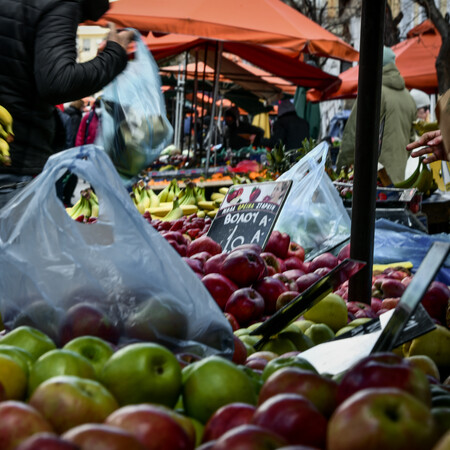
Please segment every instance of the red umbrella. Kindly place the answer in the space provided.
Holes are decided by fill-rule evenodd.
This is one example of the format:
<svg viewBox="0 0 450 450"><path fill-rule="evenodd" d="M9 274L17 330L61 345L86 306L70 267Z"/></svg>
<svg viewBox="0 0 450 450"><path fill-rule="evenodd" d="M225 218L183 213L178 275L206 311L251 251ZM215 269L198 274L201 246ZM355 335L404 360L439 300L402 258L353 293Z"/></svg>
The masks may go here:
<svg viewBox="0 0 450 450"><path fill-rule="evenodd" d="M352 47L336 36L280 0L119 0L112 3L110 9L98 23L103 24L111 20L120 26L136 28L142 32L175 33L223 41L244 42L251 44L270 46L284 50L296 56L301 52L352 61L356 61L359 53Z"/></svg>
<svg viewBox="0 0 450 450"><path fill-rule="evenodd" d="M408 38L392 47L396 57L396 64L405 81L407 89L417 88L430 94L437 92L438 84L436 69L435 64L442 42L441 37L429 19L417 26L408 33ZM318 101L331 100L356 97L358 85L358 75L359 67L355 66L339 75L339 81L329 86L323 90L313 89L309 90L306 98L310 101Z"/></svg>

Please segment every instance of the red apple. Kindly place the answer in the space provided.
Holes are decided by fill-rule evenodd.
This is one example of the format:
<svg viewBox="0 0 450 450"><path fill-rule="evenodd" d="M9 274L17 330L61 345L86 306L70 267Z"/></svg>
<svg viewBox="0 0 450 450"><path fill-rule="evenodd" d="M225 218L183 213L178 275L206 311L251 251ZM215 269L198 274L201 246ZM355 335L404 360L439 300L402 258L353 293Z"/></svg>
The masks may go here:
<svg viewBox="0 0 450 450"><path fill-rule="evenodd" d="M271 277L266 277L259 281L253 286L256 291L263 297L265 305L265 314L273 314L276 310L276 303L278 298L282 293L287 291L287 287L279 280L275 278Z"/></svg>
<svg viewBox="0 0 450 450"><path fill-rule="evenodd" d="M396 308L397 304L399 303L400 299L399 297L395 297L393 298L386 298L382 300L380 309L384 309L388 310Z"/></svg>
<svg viewBox="0 0 450 450"><path fill-rule="evenodd" d="M376 314L382 307L382 301L381 299L376 297L372 297L371 300L371 304L370 304L372 311L374 311Z"/></svg>
<svg viewBox="0 0 450 450"><path fill-rule="evenodd" d="M251 359L247 359L245 363L245 366L257 371L261 374L265 367L268 363L268 360L263 358L253 358Z"/></svg>
<svg viewBox="0 0 450 450"><path fill-rule="evenodd" d="M388 278L386 278L381 282L380 289L384 298L399 297L402 297L404 290L405 292L406 287L400 280Z"/></svg>
<svg viewBox="0 0 450 450"><path fill-rule="evenodd" d="M242 327L251 321L255 321L262 318L265 308L264 298L254 289L249 287L236 290L229 298L225 306L225 312L231 313Z"/></svg>
<svg viewBox="0 0 450 450"><path fill-rule="evenodd" d="M256 411L256 407L247 403L233 402L235 403L230 403L218 409L210 418L205 425L202 442L206 442L220 438L224 433L236 427L250 423L254 413Z"/></svg>
<svg viewBox="0 0 450 450"><path fill-rule="evenodd" d="M350 258L350 243L349 243L342 247L337 256L338 261L342 261L348 258Z"/></svg>
<svg viewBox="0 0 450 450"><path fill-rule="evenodd" d="M204 264L203 269L205 275L211 273L220 273L220 270L223 262L228 255L228 253L222 253L211 256Z"/></svg>
<svg viewBox="0 0 450 450"><path fill-rule="evenodd" d="M303 262L305 258L305 251L303 247L299 244L294 241L291 240L289 246L287 254L288 257L294 256L301 260Z"/></svg>
<svg viewBox="0 0 450 450"><path fill-rule="evenodd" d="M105 420L105 424L125 430L133 435L144 445L147 450L174 449L184 450L193 449L194 445L190 437L183 427L172 415L176 413L163 406L151 404L126 405L115 411Z"/></svg>
<svg viewBox="0 0 450 450"><path fill-rule="evenodd" d="M284 260L288 254L290 239L289 234L275 230L276 231L272 231L272 232L264 249L265 252L269 252Z"/></svg>
<svg viewBox="0 0 450 450"><path fill-rule="evenodd" d="M290 256L284 260L285 270L285 271L293 269L297 269L305 273L304 266L303 262L297 257L295 256Z"/></svg>
<svg viewBox="0 0 450 450"><path fill-rule="evenodd" d="M222 249L220 245L212 239L206 235L194 240L188 244L186 254L189 257L196 254L196 253L205 252L209 253L211 256L222 253Z"/></svg>
<svg viewBox="0 0 450 450"><path fill-rule="evenodd" d="M186 262L193 271L197 273L203 274L204 270L204 264L202 260L200 259L196 259L185 257L181 258Z"/></svg>
<svg viewBox="0 0 450 450"><path fill-rule="evenodd" d="M430 409L420 401L405 391L395 388L372 388L359 391L350 397L336 409L329 422L327 433L327 450L376 450L380 449L389 450L421 450L433 448L436 439L433 419Z"/></svg>
<svg viewBox="0 0 450 450"><path fill-rule="evenodd" d="M235 247L234 247L232 251L247 250L253 251L254 252L261 255L262 249L258 244L254 243L245 243L247 244L242 244Z"/></svg>
<svg viewBox="0 0 450 450"><path fill-rule="evenodd" d="M263 258L258 254L250 250L238 250L230 253L223 262L221 269L221 274L225 276L234 282L240 287L248 287L265 276L267 269Z"/></svg>
<svg viewBox="0 0 450 450"><path fill-rule="evenodd" d="M247 349L243 342L237 336L233 335L234 347L234 353L233 351L232 361L236 364L245 364L247 357Z"/></svg>
<svg viewBox="0 0 450 450"><path fill-rule="evenodd" d="M319 268L326 267L331 269L338 265L340 263L339 262L338 258L331 253L329 252L325 252L315 257L311 262L309 269L310 272L314 272L315 270Z"/></svg>
<svg viewBox="0 0 450 450"><path fill-rule="evenodd" d="M408 392L420 400L427 405L430 405L431 397L428 380L425 374L419 368L415 367L407 360L393 353L386 352L374 354L363 358L347 371L339 384L337 398L339 404L358 391L367 388L382 388L389 387L401 389Z"/></svg>
<svg viewBox="0 0 450 450"><path fill-rule="evenodd" d="M446 322L446 313L450 298L450 290L447 285L441 282L437 281L433 281L427 290L424 296L421 301L423 306L431 317L438 320L440 323L445 324Z"/></svg>
<svg viewBox="0 0 450 450"><path fill-rule="evenodd" d="M286 291L281 294L278 298L276 302L276 310L280 309L291 301L299 295L300 294L296 291Z"/></svg>
<svg viewBox="0 0 450 450"><path fill-rule="evenodd" d="M54 430L48 421L42 416L40 412L30 405L22 402L11 400L0 402L0 448L3 450L13 450L23 441L33 434L41 432L53 432Z"/></svg>
<svg viewBox="0 0 450 450"><path fill-rule="evenodd" d="M282 393L293 393L302 395L312 402L322 415L329 417L337 406L337 400L338 384L333 380L312 371L293 366L288 366L277 370L268 377L261 389L259 395L258 403L261 404L269 398Z"/></svg>
<svg viewBox="0 0 450 450"><path fill-rule="evenodd" d="M225 433L217 440L213 446L213 450L229 450L233 449L246 450L272 450L283 447L287 443L282 437L266 428L251 424L246 424L233 428Z"/></svg>
<svg viewBox="0 0 450 450"><path fill-rule="evenodd" d="M218 273L209 273L202 278L202 282L208 290L211 295L222 310L224 309L227 302L232 293L238 290L238 286L232 281L225 276Z"/></svg>
<svg viewBox="0 0 450 450"><path fill-rule="evenodd" d="M59 339L61 347L71 340L79 336L90 335L99 337L114 344L118 343L120 336L120 327L118 323L109 318L107 314L98 307L93 304L82 302L74 305L68 309L66 314L61 323L59 333Z"/></svg>
<svg viewBox="0 0 450 450"><path fill-rule="evenodd" d="M331 270L331 268L325 267L321 267L316 269L315 269L313 273L317 274L321 278L328 274Z"/></svg>
<svg viewBox="0 0 450 450"><path fill-rule="evenodd" d="M224 312L225 317L226 317L230 324L232 328L233 332L239 329L240 327L238 322L235 317L231 313L227 312Z"/></svg>
<svg viewBox="0 0 450 450"><path fill-rule="evenodd" d="M262 252L260 255L264 260L266 264L268 269L273 268L274 272L276 273L280 273L281 271L281 267L280 263L278 259L273 253L267 252Z"/></svg>
<svg viewBox="0 0 450 450"><path fill-rule="evenodd" d="M300 269L291 269L284 271L283 274L288 280L295 281L300 277L304 275L305 275L304 271Z"/></svg>
<svg viewBox="0 0 450 450"><path fill-rule="evenodd" d="M79 446L60 437L56 433L43 432L39 432L41 433L36 433L24 440L15 450L82 450L82 447ZM141 448L135 450L146 450ZM115 448L111 448L111 450L115 450Z"/></svg>
<svg viewBox="0 0 450 450"><path fill-rule="evenodd" d="M38 410L48 421L52 426L56 432L61 433L75 426L88 422L93 422L100 423L112 412L118 408L118 403L111 393L101 384L97 381L80 377L67 375L53 376L39 385L33 393L28 403Z"/></svg>
<svg viewBox="0 0 450 450"><path fill-rule="evenodd" d="M297 287L299 293L302 293L304 291L320 279L320 275L313 273L305 273L307 274L303 275L296 279L296 283Z"/></svg>
<svg viewBox="0 0 450 450"><path fill-rule="evenodd" d="M306 397L293 393L283 393L271 397L259 405L253 416L252 423L271 431L285 438L290 445L309 445L324 448L325 444L327 424L327 420Z"/></svg>
<svg viewBox="0 0 450 450"><path fill-rule="evenodd" d="M73 448L85 449L124 450L146 450L146 447L132 434L118 427L102 424L94 424L88 423L72 428L62 435L63 439L77 446Z"/></svg>

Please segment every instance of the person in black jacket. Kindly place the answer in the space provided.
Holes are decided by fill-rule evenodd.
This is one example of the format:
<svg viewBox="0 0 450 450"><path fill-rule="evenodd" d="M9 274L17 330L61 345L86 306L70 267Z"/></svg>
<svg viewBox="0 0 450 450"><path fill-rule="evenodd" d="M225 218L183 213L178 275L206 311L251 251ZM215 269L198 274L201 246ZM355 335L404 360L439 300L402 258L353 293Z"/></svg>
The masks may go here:
<svg viewBox="0 0 450 450"><path fill-rule="evenodd" d="M279 104L277 118L273 125L273 133L270 142L270 146L273 147L281 142L285 147L286 150L297 149L302 147L302 141L306 138L310 138L309 123L304 119L299 117L296 112L293 103L288 99L284 99Z"/></svg>
<svg viewBox="0 0 450 450"><path fill-rule="evenodd" d="M0 22L0 104L8 110L13 118L14 141L10 144L11 166L0 166L0 208L21 188L25 186L32 178L41 172L49 156L65 148L65 131L54 105L69 102L92 95L99 91L116 77L126 67L128 59L126 50L133 37L133 32L129 30L118 32L114 24L110 24L110 30L105 46L94 59L85 63L77 63L77 50L76 37L78 24L88 20L98 20L109 8L109 0L4 0Z"/></svg>

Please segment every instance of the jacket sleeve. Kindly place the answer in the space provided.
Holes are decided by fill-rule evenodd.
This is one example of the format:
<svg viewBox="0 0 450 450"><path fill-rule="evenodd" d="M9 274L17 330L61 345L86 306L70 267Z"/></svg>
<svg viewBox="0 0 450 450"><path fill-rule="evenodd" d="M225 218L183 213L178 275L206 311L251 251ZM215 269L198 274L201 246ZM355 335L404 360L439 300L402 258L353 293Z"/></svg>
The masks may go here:
<svg viewBox="0 0 450 450"><path fill-rule="evenodd" d="M34 67L35 79L40 96L52 105L71 101L95 94L110 82L127 66L127 52L116 42L108 41L104 50L92 60L84 63L77 63L77 55L76 36L80 15L80 4L75 1L58 2L53 8L45 13L39 23L36 32L34 59Z"/></svg>
<svg viewBox="0 0 450 450"><path fill-rule="evenodd" d="M86 125L88 116L90 114L85 114L82 119L75 138L75 147L80 146L84 144L85 142Z"/></svg>
<svg viewBox="0 0 450 450"><path fill-rule="evenodd" d="M354 163L355 142L356 126L356 101L344 128L341 144L336 163L336 167L338 171L344 166L348 166Z"/></svg>

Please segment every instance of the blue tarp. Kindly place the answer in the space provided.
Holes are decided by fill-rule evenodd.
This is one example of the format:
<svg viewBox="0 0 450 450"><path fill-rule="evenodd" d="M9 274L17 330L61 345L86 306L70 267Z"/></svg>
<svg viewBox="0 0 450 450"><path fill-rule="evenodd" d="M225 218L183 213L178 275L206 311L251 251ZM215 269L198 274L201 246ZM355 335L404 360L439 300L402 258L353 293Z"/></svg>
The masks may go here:
<svg viewBox="0 0 450 450"><path fill-rule="evenodd" d="M385 264L403 261L411 261L413 265L412 273L417 270L426 254L435 241L450 242L450 235L445 233L433 234L431 235L385 219L378 219L375 223L374 256L374 264ZM439 271L436 280L450 285L450 256Z"/></svg>

